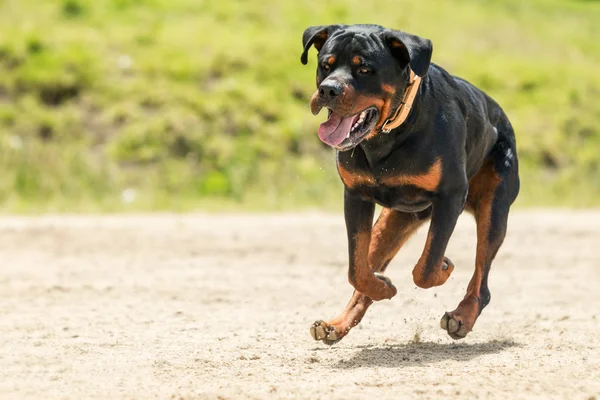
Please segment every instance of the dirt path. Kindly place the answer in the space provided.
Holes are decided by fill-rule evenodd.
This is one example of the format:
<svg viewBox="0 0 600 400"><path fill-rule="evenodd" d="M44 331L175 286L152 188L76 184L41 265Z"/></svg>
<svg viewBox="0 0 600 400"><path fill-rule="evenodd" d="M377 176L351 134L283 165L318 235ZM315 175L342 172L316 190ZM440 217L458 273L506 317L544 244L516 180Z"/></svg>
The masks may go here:
<svg viewBox="0 0 600 400"><path fill-rule="evenodd" d="M0 218L0 398L187 398L403 399L408 398L537 398L600 399L600 266L595 252L600 245L600 212L516 212L512 214L508 236L490 275L492 301L467 339L456 343L439 328L439 317L459 304L473 270L475 243L474 223L468 216L461 219L447 253L457 266L453 275L443 287L427 290L416 289L410 272L423 247L425 230L421 230L406 246L387 271L400 292L393 300L374 304L362 324L340 343L330 348L312 341L308 329L313 320L330 318L344 307L352 292L346 279L346 248L343 219L340 215L302 214L231 216L221 215L94 217Z"/></svg>

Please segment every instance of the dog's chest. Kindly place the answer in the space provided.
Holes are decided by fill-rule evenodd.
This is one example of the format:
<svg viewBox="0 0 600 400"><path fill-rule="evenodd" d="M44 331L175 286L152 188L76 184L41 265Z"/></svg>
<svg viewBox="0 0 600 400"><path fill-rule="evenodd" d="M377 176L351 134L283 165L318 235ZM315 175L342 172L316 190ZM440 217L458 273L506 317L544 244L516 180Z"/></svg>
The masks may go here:
<svg viewBox="0 0 600 400"><path fill-rule="evenodd" d="M411 186L424 191L433 192L437 189L440 183L442 174L442 169L441 160L438 159L422 172L414 173L408 173L400 170L388 169L384 169L374 172L366 168L348 163L338 161L338 171L341 179L345 186L350 189L363 188L399 188L405 186Z"/></svg>
<svg viewBox="0 0 600 400"><path fill-rule="evenodd" d="M347 188L361 194L365 198L370 200L384 207L395 209L405 212L419 212L428 208L431 204L431 199L441 180L441 161L436 161L422 173L400 173L396 171L383 170L376 173L350 164L338 163L338 170L341 180Z"/></svg>

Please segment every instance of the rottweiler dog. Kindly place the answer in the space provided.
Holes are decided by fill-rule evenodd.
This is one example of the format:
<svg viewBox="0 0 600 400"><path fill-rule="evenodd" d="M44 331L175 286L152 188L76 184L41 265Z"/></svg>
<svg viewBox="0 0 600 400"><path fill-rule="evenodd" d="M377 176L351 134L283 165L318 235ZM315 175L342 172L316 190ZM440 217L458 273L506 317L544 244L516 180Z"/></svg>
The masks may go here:
<svg viewBox="0 0 600 400"><path fill-rule="evenodd" d="M326 344L336 343L360 322L372 302L394 297L398 289L383 274L391 260L411 235L426 221L431 220L423 252L412 272L414 283L423 289L445 284L455 266L444 254L459 216L465 209L474 215L477 226L477 238L475 270L464 297L455 310L444 314L440 326L454 339L464 338L472 329L477 318L490 301L488 276L492 262L505 238L509 210L519 191L518 164L514 131L505 113L493 99L467 81L451 75L441 67L431 63L432 45L430 40L401 31L388 29L379 25L350 25L311 26L304 31L301 63L307 64L308 51L313 46L318 50L317 89L310 101L311 112L316 115L325 107L329 117L318 128L319 139L336 150L337 169L344 186L344 210L349 252L348 278L355 291L345 310L331 321L316 321L309 330L313 338ZM374 225L375 204L383 207Z"/></svg>

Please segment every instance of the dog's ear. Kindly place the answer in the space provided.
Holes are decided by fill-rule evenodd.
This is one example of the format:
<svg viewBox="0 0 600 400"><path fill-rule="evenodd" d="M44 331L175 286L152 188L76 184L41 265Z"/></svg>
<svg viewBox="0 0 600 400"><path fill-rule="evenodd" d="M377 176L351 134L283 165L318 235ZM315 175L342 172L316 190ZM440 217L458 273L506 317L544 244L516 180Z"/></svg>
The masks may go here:
<svg viewBox="0 0 600 400"><path fill-rule="evenodd" d="M303 52L301 56L301 60L302 64L306 65L308 61L308 52L313 43L318 52L322 47L325 42L331 34L343 27L340 25L330 25L328 26L312 26L308 28L304 31L302 39L303 43Z"/></svg>
<svg viewBox="0 0 600 400"><path fill-rule="evenodd" d="M422 77L427 73L431 60L433 48L430 40L396 30L389 30L383 33L383 40L390 49L394 57L403 65L410 65L410 67L415 74Z"/></svg>

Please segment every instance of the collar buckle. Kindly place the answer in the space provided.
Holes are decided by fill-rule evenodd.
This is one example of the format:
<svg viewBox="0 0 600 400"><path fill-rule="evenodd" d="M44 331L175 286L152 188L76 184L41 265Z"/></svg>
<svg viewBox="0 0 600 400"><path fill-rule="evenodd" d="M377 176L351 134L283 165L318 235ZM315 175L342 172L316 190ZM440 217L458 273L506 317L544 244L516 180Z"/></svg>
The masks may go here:
<svg viewBox="0 0 600 400"><path fill-rule="evenodd" d="M386 133L390 133L393 128L386 128L387 124L391 122L390 118L389 120L388 118L383 125L382 128L382 132L388 134Z"/></svg>

